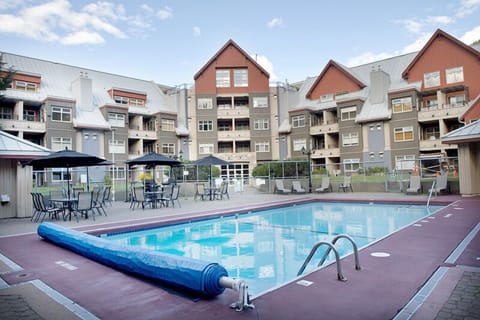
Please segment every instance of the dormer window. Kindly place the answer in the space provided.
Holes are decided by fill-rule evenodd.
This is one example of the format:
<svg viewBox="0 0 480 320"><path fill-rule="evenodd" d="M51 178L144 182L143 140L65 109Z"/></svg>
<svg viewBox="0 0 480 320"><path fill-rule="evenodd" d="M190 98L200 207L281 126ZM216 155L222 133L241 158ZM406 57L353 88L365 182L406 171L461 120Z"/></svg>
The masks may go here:
<svg viewBox="0 0 480 320"><path fill-rule="evenodd" d="M127 105L129 101L130 100L126 97L118 96L114 96L114 99L116 103L123 104Z"/></svg>
<svg viewBox="0 0 480 320"><path fill-rule="evenodd" d="M334 99L334 95L332 94L325 94L320 96L320 102L324 102L333 101Z"/></svg>
<svg viewBox="0 0 480 320"><path fill-rule="evenodd" d="M146 101L147 97L146 93L127 90L125 89L118 89L114 88L107 91L112 98L117 104L135 106L141 107L145 106Z"/></svg>
<svg viewBox="0 0 480 320"><path fill-rule="evenodd" d="M37 90L37 85L34 83L23 81L15 81L15 89L18 90L32 92L36 92Z"/></svg>

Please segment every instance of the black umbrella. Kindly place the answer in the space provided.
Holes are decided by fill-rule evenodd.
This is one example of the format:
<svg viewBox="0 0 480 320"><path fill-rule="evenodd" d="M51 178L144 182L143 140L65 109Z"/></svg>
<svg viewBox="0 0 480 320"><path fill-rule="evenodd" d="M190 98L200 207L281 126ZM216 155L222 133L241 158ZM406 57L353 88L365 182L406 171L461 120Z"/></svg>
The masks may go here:
<svg viewBox="0 0 480 320"><path fill-rule="evenodd" d="M212 166L219 165L227 165L231 164L229 162L219 158L212 155L210 155L195 161L192 163L197 166L210 166L210 183L212 184ZM210 186L213 187L212 185Z"/></svg>
<svg viewBox="0 0 480 320"><path fill-rule="evenodd" d="M26 164L32 166L36 169L53 168L67 168L67 176L69 179L69 168L74 167L83 167L99 165L106 160L97 156L66 149L64 150L58 151L42 157L30 161ZM68 182L67 185L67 198L70 199L70 187Z"/></svg>
<svg viewBox="0 0 480 320"><path fill-rule="evenodd" d="M176 166L181 165L181 162L177 160L161 154L152 152L152 153L147 154L134 159L128 160L125 162L129 165L145 165L149 167L153 167L153 168L158 165L172 166ZM155 172L153 172L153 177L155 177ZM144 187L146 184L145 182Z"/></svg>

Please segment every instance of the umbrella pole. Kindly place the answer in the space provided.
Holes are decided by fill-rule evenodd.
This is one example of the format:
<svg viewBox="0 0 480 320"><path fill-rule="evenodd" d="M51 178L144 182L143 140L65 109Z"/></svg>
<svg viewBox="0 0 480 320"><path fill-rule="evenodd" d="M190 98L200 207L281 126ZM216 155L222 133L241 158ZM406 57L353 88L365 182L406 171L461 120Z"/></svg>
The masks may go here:
<svg viewBox="0 0 480 320"><path fill-rule="evenodd" d="M86 172L87 186L86 184L87 191L90 191L89 180L89 171L87 166L86 168Z"/></svg>

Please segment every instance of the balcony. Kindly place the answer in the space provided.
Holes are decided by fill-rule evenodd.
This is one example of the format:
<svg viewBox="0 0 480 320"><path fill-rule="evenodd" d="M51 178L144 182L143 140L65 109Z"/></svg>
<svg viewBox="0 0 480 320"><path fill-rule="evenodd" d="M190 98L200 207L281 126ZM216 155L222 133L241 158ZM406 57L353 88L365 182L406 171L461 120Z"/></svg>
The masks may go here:
<svg viewBox="0 0 480 320"><path fill-rule="evenodd" d="M248 130L239 130L235 131L219 131L218 134L218 139L219 141L223 141L228 140L226 141L239 140L250 140L250 131Z"/></svg>
<svg viewBox="0 0 480 320"><path fill-rule="evenodd" d="M245 108L241 107L243 108L237 108L233 109L227 108L219 108L217 111L217 117L220 118L228 118L245 117L249 117L249 108Z"/></svg>
<svg viewBox="0 0 480 320"><path fill-rule="evenodd" d="M156 131L140 130L129 129L128 134L128 138L131 139L141 139L156 140L157 138L157 136Z"/></svg>
<svg viewBox="0 0 480 320"><path fill-rule="evenodd" d="M5 119L1 119L0 122L3 128L3 130L14 131L28 132L37 133L45 133L46 131L46 126L45 122L35 121L17 120Z"/></svg>
<svg viewBox="0 0 480 320"><path fill-rule="evenodd" d="M310 135L316 135L328 133L337 132L339 131L339 127L338 123L327 123L327 124L311 126L310 129Z"/></svg>
<svg viewBox="0 0 480 320"><path fill-rule="evenodd" d="M330 148L328 149L314 149L314 153L312 153L311 158L314 159L326 158L333 157L340 157L340 149L338 148Z"/></svg>
<svg viewBox="0 0 480 320"><path fill-rule="evenodd" d="M256 157L256 156L255 152L242 152L237 150L235 153L219 153L220 157L225 160L231 162L250 162L255 161Z"/></svg>
<svg viewBox="0 0 480 320"><path fill-rule="evenodd" d="M436 120L448 118L456 118L467 110L466 104L445 104L440 106L426 107L422 107L418 114L418 119L421 123L423 121Z"/></svg>

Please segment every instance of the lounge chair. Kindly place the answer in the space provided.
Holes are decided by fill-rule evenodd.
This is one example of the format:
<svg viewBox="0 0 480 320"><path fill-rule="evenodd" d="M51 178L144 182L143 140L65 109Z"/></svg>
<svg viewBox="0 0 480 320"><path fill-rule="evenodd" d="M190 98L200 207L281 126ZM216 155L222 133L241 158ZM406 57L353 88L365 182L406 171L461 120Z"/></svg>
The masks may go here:
<svg viewBox="0 0 480 320"><path fill-rule="evenodd" d="M410 178L409 186L406 190L406 194L417 194L420 192L421 188L421 181L420 176L416 175L411 175Z"/></svg>
<svg viewBox="0 0 480 320"><path fill-rule="evenodd" d="M306 190L304 189L303 188L299 181L292 181L292 192L295 193L306 193Z"/></svg>
<svg viewBox="0 0 480 320"><path fill-rule="evenodd" d="M340 189L343 190L345 192L346 192L350 189L351 192L353 192L353 189L351 183L351 176L344 176L344 181L339 186L339 191Z"/></svg>
<svg viewBox="0 0 480 320"><path fill-rule="evenodd" d="M285 194L289 194L290 192L290 190L289 190L284 187L283 180L275 180L275 191L276 193Z"/></svg>
<svg viewBox="0 0 480 320"><path fill-rule="evenodd" d="M322 193L332 191L332 186L331 188L330 180L328 176L323 176L322 179L321 185L320 187L315 189L315 193L316 192Z"/></svg>
<svg viewBox="0 0 480 320"><path fill-rule="evenodd" d="M448 176L446 175L440 175L436 177L435 185L433 189L431 188L428 192L432 191L435 193L435 197L438 194L444 193L448 193L449 189L448 188Z"/></svg>

